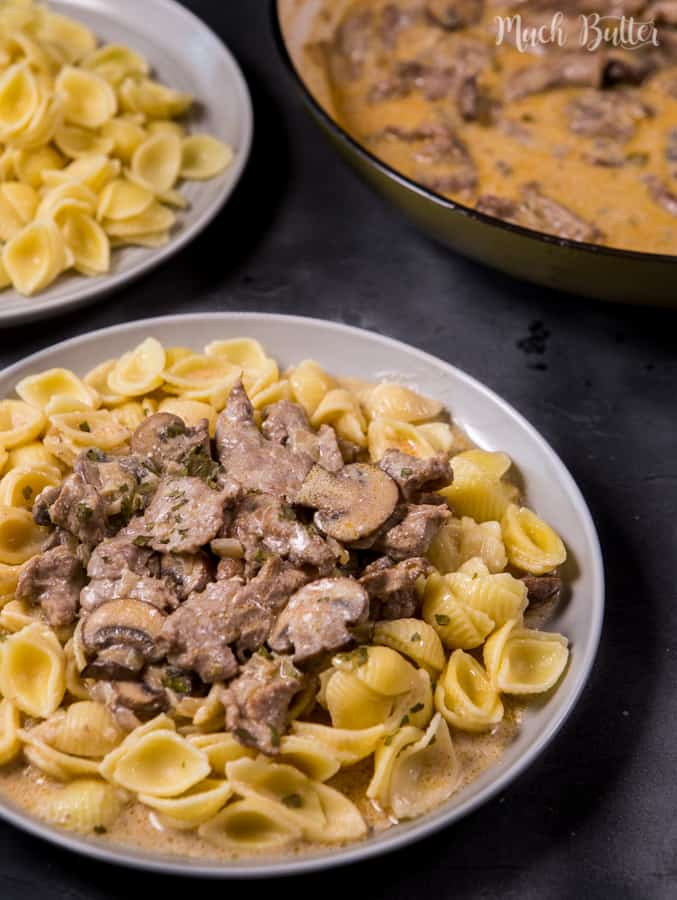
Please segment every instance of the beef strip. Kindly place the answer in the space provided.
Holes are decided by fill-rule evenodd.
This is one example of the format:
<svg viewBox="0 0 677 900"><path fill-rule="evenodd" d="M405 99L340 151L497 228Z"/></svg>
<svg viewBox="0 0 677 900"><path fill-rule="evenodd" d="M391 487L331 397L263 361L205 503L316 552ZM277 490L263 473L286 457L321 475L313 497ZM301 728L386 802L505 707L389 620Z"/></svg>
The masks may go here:
<svg viewBox="0 0 677 900"><path fill-rule="evenodd" d="M65 547L57 547L32 558L21 569L16 590L16 598L40 606L49 624L54 627L71 625L76 619L78 613L80 589L84 583L84 571L81 563L77 556Z"/></svg>
<svg viewBox="0 0 677 900"><path fill-rule="evenodd" d="M294 659L299 662L306 661L325 651L332 651L343 647L353 639L348 627L367 621L369 607L368 596L365 589L354 579L345 577L320 579L303 587L293 595L280 615L269 639L269 645L275 650L281 652L293 651Z"/></svg>
<svg viewBox="0 0 677 900"><path fill-rule="evenodd" d="M160 639L170 663L182 669L196 671L203 682L210 683L229 678L236 674L238 665L230 645L238 636L229 618L229 605L241 586L239 578L209 584L203 592L191 595L178 609L168 617L163 626Z"/></svg>
<svg viewBox="0 0 677 900"><path fill-rule="evenodd" d="M249 491L261 491L292 502L306 475L313 465L312 457L269 440L260 432L255 423L253 409L242 383L238 382L231 391L226 408L219 416L216 428L216 441L220 460L227 473Z"/></svg>
<svg viewBox="0 0 677 900"><path fill-rule="evenodd" d="M452 483L453 474L447 455L440 453L425 459L418 458L394 449L387 449L378 465L396 482L404 499L411 500L418 496L423 491L433 491L441 489Z"/></svg>
<svg viewBox="0 0 677 900"><path fill-rule="evenodd" d="M254 748L268 755L279 753L280 737L287 728L287 717L291 700L303 687L303 676L293 665L288 657L269 657L257 653L243 666L237 678L230 682L220 693L220 698L225 710L226 727L240 743Z"/></svg>
<svg viewBox="0 0 677 900"><path fill-rule="evenodd" d="M536 230L554 234L560 237L578 241L597 242L601 241L605 235L596 226L584 220L567 208L542 193L539 186L535 183L528 183L523 186L522 193L522 200L518 214L518 220L522 225Z"/></svg>
<svg viewBox="0 0 677 900"><path fill-rule="evenodd" d="M150 505L142 517L135 518L129 526L135 536L133 542L165 553L195 553L219 534L224 522L225 508L236 502L240 495L239 484L229 482L217 488L212 488L199 477L167 477L162 479Z"/></svg>
<svg viewBox="0 0 677 900"><path fill-rule="evenodd" d="M599 87L603 83L604 61L601 55L583 51L551 55L542 62L518 69L506 79L504 94L508 102L516 101L532 94L539 93L565 86Z"/></svg>
<svg viewBox="0 0 677 900"><path fill-rule="evenodd" d="M335 32L331 47L330 60L334 76L340 81L351 81L360 77L362 73L364 62L372 44L374 35L373 23L373 16L370 10L353 12L345 17Z"/></svg>
<svg viewBox="0 0 677 900"><path fill-rule="evenodd" d="M387 50L392 51L396 46L400 32L411 24L414 20L416 16L416 10L403 8L394 3L390 3L382 9L379 24L379 36L384 46Z"/></svg>
<svg viewBox="0 0 677 900"><path fill-rule="evenodd" d="M359 580L367 591L371 602L370 619L395 619L411 617L417 614L419 603L415 588L418 578L430 574L433 569L432 565L422 557L412 557L396 564L388 557L382 557L366 567Z"/></svg>
<svg viewBox="0 0 677 900"><path fill-rule="evenodd" d="M285 504L277 498L267 494L249 494L237 505L229 533L243 544L249 570L268 554L274 554L289 560L296 566L309 565L315 567L322 574L326 574L332 570L336 562L336 554L322 537L313 528L299 522L293 508Z"/></svg>
<svg viewBox="0 0 677 900"><path fill-rule="evenodd" d="M160 563L158 555L150 548L135 542L135 530L127 528L120 531L115 537L106 539L99 544L92 552L87 569L88 576L93 579L113 579L117 577L126 569L138 575L149 575L155 577L160 575Z"/></svg>
<svg viewBox="0 0 677 900"><path fill-rule="evenodd" d="M34 509L34 518L39 522L44 523L46 518L53 524L62 528L74 535L81 543L92 546L101 542L105 536L106 530L105 510L106 506L96 489L86 481L80 473L74 472L62 482L58 489L46 488L36 499Z"/></svg>
<svg viewBox="0 0 677 900"><path fill-rule="evenodd" d="M424 555L433 539L443 524L451 515L449 509L443 505L415 504L405 504L404 509L404 516L400 522L383 534L373 546L380 551L397 561Z"/></svg>
<svg viewBox="0 0 677 900"><path fill-rule="evenodd" d="M635 93L629 91L585 91L571 101L567 108L570 130L575 134L587 137L604 138L624 142L630 139L634 133L639 121L653 115L653 111Z"/></svg>
<svg viewBox="0 0 677 900"><path fill-rule="evenodd" d="M109 456L99 451L93 450L80 454L74 465L74 471L96 490L104 505L104 515L107 520L115 516L121 516L128 521L135 508L134 503L137 481L131 466L122 461L127 458Z"/></svg>
<svg viewBox="0 0 677 900"><path fill-rule="evenodd" d="M558 599L562 588L562 579L556 575L552 575L534 576L531 575L527 576L523 576L521 580L526 584L528 591L528 600L531 607L542 603L550 599Z"/></svg>
<svg viewBox="0 0 677 900"><path fill-rule="evenodd" d="M431 22L445 29L452 30L461 29L476 24L481 20L484 9L484 0L426 0L425 10Z"/></svg>
<svg viewBox="0 0 677 900"><path fill-rule="evenodd" d="M312 428L304 409L300 405L286 401L281 401L266 408L261 430L265 438L272 442L286 447L296 453L311 457L313 461L330 471L338 471L343 465L343 460L334 429L327 425L322 425L316 433Z"/></svg>
<svg viewBox="0 0 677 900"><path fill-rule="evenodd" d="M381 134L386 139L400 141L411 146L413 160L422 166L418 180L426 186L434 190L453 192L474 189L477 185L477 173L475 164L465 144L448 124L440 123L428 123L413 129L405 129L398 126L387 126ZM444 162L445 172L443 175L422 167Z"/></svg>
<svg viewBox="0 0 677 900"><path fill-rule="evenodd" d="M479 197L475 205L476 210L488 216L492 216L509 221L515 221L518 213L519 206L515 201L494 195L487 194Z"/></svg>
<svg viewBox="0 0 677 900"><path fill-rule="evenodd" d="M644 175L643 180L647 187L650 195L654 202L660 206L671 215L677 216L677 197L659 177L655 175Z"/></svg>
<svg viewBox="0 0 677 900"><path fill-rule="evenodd" d="M128 598L142 601L151 605L162 611L170 611L178 607L179 599L173 585L169 584L166 580L146 575L139 575L128 569L122 568L114 578L94 578L80 591L80 605L85 611L90 611L108 601L122 598Z"/></svg>
<svg viewBox="0 0 677 900"><path fill-rule="evenodd" d="M219 561L216 572L216 580L226 580L232 578L240 578L244 579L245 568L243 559L225 558Z"/></svg>
<svg viewBox="0 0 677 900"><path fill-rule="evenodd" d="M187 474L201 476L201 471L191 471L196 468L211 468L211 455L208 423L207 419L200 420L195 427L190 427L179 417L170 413L163 412L147 417L137 428L131 438L131 448L134 453L145 459L159 472L170 474Z"/></svg>

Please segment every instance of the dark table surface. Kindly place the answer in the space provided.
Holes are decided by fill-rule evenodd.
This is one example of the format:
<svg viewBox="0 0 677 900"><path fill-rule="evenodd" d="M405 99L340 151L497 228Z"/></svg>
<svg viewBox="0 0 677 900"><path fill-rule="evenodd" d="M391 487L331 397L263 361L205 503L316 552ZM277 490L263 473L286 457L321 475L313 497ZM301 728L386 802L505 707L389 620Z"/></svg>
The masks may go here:
<svg viewBox="0 0 677 900"><path fill-rule="evenodd" d="M192 0L188 4L231 46L250 83L256 111L256 141L247 173L227 208L203 235L168 264L113 298L60 318L2 332L0 339L1 367L63 338L134 318L191 311L256 310L320 316L374 330L414 344L457 365L499 392L541 431L567 463L589 503L601 537L607 572L607 615L599 656L587 690L562 732L540 759L500 798L438 835L379 860L281 883L281 889L329 898L358 891L396 900L427 898L677 898L677 602L675 586L675 540L677 536L677 373L674 313L598 304L519 283L446 252L415 232L345 169L308 118L279 61L270 34L265 0ZM172 888L169 880L90 862L0 824L0 896L94 900L161 893ZM239 887L206 882L198 889L205 898ZM270 883L244 886L247 895L272 897Z"/></svg>

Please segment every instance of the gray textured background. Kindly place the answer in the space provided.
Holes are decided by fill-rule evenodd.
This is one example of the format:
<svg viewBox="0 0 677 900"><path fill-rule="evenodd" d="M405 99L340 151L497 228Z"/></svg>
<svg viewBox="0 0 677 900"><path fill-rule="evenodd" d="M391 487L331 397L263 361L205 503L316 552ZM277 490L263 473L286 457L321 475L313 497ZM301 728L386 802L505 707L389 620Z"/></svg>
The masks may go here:
<svg viewBox="0 0 677 900"><path fill-rule="evenodd" d="M677 482L675 315L669 312L598 305L512 281L443 251L398 219L340 164L308 119L280 63L269 32L266 0L192 0L188 3L229 45L240 59L254 95L257 131L253 155L244 180L225 211L197 241L159 271L105 302L61 318L0 333L0 367L61 339L121 321L168 313L214 310L258 310L320 316L364 327L410 342L459 366L502 394L546 436L569 467L588 500L600 532L608 577L608 606L603 641L591 682L563 732L536 764L499 799L439 835L382 860L273 885L193 885L96 864L61 851L0 824L0 897L10 900L30 894L46 900L94 900L198 889L206 899L231 891L270 898L276 889L324 898L367 894L397 900L428 898L657 898L677 897L677 629L675 561Z"/></svg>

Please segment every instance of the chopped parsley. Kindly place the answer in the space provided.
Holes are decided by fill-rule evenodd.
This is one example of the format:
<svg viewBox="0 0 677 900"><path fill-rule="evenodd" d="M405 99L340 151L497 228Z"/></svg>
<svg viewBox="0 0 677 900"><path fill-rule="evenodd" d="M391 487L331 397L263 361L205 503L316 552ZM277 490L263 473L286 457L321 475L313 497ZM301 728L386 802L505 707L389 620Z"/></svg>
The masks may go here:
<svg viewBox="0 0 677 900"><path fill-rule="evenodd" d="M384 745L389 747L393 740L394 736L394 734L389 734L384 740Z"/></svg>
<svg viewBox="0 0 677 900"><path fill-rule="evenodd" d="M400 727L404 727L404 726L409 724L410 720L408 714L405 714L400 721L399 726Z"/></svg>
<svg viewBox="0 0 677 900"><path fill-rule="evenodd" d="M149 545L153 537L146 535L139 535L134 538L132 542L135 546L140 547L145 547Z"/></svg>
<svg viewBox="0 0 677 900"><path fill-rule="evenodd" d="M443 627L449 625L450 621L449 616L442 614L436 614L435 617L437 624Z"/></svg>
<svg viewBox="0 0 677 900"><path fill-rule="evenodd" d="M286 807L297 809L303 807L303 800L300 794L296 793L292 793L282 798L282 802Z"/></svg>
<svg viewBox="0 0 677 900"><path fill-rule="evenodd" d="M29 485L25 485L22 491L23 496L26 500L30 500L33 494L33 488Z"/></svg>
<svg viewBox="0 0 677 900"><path fill-rule="evenodd" d="M419 702L410 708L410 714L414 714L423 710L424 708L424 704L420 702Z"/></svg>
<svg viewBox="0 0 677 900"><path fill-rule="evenodd" d="M161 436L165 439L171 439L185 434L186 430L183 423L175 422L171 422L163 431Z"/></svg>
<svg viewBox="0 0 677 900"><path fill-rule="evenodd" d="M239 727L234 730L234 735L243 743L251 743L255 744L256 740L253 734L245 728Z"/></svg>
<svg viewBox="0 0 677 900"><path fill-rule="evenodd" d="M279 732L275 726L269 723L269 727L271 735L271 745L276 748L280 746L280 736Z"/></svg>
<svg viewBox="0 0 677 900"><path fill-rule="evenodd" d="M166 673L162 680L162 685L178 694L189 694L192 688L191 680L189 676L178 673Z"/></svg>
<svg viewBox="0 0 677 900"><path fill-rule="evenodd" d="M400 472L400 476L404 478L410 477L413 473L412 469L408 467L403 467Z"/></svg>
<svg viewBox="0 0 677 900"><path fill-rule="evenodd" d="M79 423L79 429L84 432L90 433L91 432L91 428L88 422L86 420Z"/></svg>
<svg viewBox="0 0 677 900"><path fill-rule="evenodd" d="M107 828L101 825L97 825L93 827L93 831L97 834L101 835L107 833Z"/></svg>
<svg viewBox="0 0 677 900"><path fill-rule="evenodd" d="M421 642L422 638L419 632L415 632L415 633L411 635L410 640L412 642Z"/></svg>
<svg viewBox="0 0 677 900"><path fill-rule="evenodd" d="M86 458L91 461L96 462L105 462L105 454L101 451L95 448L91 448L86 451Z"/></svg>
<svg viewBox="0 0 677 900"><path fill-rule="evenodd" d="M78 504L77 512L77 516L78 520L85 522L89 521L93 514L93 510L86 504L82 502Z"/></svg>

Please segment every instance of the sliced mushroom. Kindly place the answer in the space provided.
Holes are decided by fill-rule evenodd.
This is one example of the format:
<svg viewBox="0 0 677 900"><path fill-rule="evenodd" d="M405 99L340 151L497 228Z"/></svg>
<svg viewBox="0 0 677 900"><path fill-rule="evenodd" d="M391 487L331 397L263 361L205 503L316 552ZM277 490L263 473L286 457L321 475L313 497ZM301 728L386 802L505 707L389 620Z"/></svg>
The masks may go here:
<svg viewBox="0 0 677 900"><path fill-rule="evenodd" d="M126 670L132 678L141 668L138 664L139 654L143 663L159 659L159 653L156 642L166 616L156 608L141 601L124 598L107 602L96 608L85 620L81 632L82 643L87 656L92 658L102 656L101 668L106 671L108 667L116 667L120 673L126 664L131 667ZM122 652L122 647L138 651L127 656ZM92 661L88 668L96 673L98 664ZM115 653L104 653L114 647L118 648ZM98 677L110 677L102 674ZM97 677L94 673L89 677Z"/></svg>
<svg viewBox="0 0 677 900"><path fill-rule="evenodd" d="M115 684L115 692L114 701L116 706L121 706L132 711L143 718L151 716L168 708L168 699L165 690L152 687L145 682L125 681L120 681Z"/></svg>
<svg viewBox="0 0 677 900"><path fill-rule="evenodd" d="M306 478L296 499L297 503L317 510L314 519L316 525L321 531L342 542L356 541L376 531L392 514L398 501L398 489L396 483L387 474L377 467L366 463L356 463L345 466L339 473L332 473L316 464Z"/></svg>
<svg viewBox="0 0 677 900"><path fill-rule="evenodd" d="M121 644L114 644L98 652L96 656L84 669L81 674L86 678L118 680L132 677L141 671L145 662L144 654L136 646Z"/></svg>
<svg viewBox="0 0 677 900"><path fill-rule="evenodd" d="M366 591L355 579L344 577L320 579L305 586L293 594L277 621L268 642L270 647L281 653L293 651L294 661L301 662L317 655L323 651L332 651L347 645L353 639L348 627L360 624L366 620L369 607L369 599Z"/></svg>

